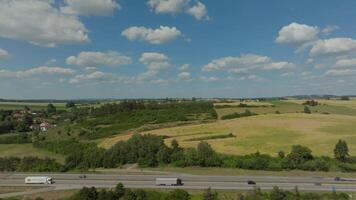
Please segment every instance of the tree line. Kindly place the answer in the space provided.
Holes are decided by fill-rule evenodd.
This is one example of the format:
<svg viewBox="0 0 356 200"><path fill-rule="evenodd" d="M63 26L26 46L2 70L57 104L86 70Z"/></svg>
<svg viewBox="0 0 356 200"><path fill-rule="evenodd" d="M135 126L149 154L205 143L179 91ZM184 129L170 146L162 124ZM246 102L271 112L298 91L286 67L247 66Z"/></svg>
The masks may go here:
<svg viewBox="0 0 356 200"><path fill-rule="evenodd" d="M267 154L262 154L258 152L252 154L237 156L218 154L207 142L201 141L196 148L191 148L183 149L176 140L172 140L171 145L167 146L163 140L167 137L162 136L134 134L129 140L119 142L107 150L97 147L95 143L82 143L75 140L51 141L41 141L34 143L35 147L45 148L50 151L66 155L66 163L64 166L64 170L78 169L87 170L101 167L108 168L114 168L126 164L138 163L142 167L153 167L169 165L173 166L182 167L196 166L203 167L216 167L237 168L253 170L269 170L273 171L290 170L298 169L308 171L328 171L332 169L344 171L355 171L356 167L356 159L350 156L346 141L340 140L334 147L335 159L324 156L314 156L309 148L299 145L294 145L289 153L280 151L277 157L273 157Z"/></svg>
<svg viewBox="0 0 356 200"><path fill-rule="evenodd" d="M37 157L25 157L21 158L17 157L0 157L0 172L15 172L13 171L22 172L47 172L60 171L63 167L62 165L58 163L55 159L46 158L42 159Z"/></svg>

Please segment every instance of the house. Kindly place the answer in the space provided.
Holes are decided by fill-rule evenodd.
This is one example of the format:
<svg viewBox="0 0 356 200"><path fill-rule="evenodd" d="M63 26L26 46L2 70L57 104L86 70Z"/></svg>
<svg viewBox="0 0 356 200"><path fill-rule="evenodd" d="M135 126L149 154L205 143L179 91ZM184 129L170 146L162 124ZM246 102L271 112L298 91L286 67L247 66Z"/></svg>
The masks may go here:
<svg viewBox="0 0 356 200"><path fill-rule="evenodd" d="M52 124L46 121L45 121L41 123L40 126L40 130L44 132L53 127Z"/></svg>

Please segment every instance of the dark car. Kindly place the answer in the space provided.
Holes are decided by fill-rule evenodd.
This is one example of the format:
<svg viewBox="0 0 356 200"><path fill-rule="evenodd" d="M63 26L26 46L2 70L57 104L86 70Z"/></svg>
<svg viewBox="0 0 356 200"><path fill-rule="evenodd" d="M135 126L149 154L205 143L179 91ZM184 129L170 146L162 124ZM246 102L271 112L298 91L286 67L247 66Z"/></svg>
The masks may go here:
<svg viewBox="0 0 356 200"><path fill-rule="evenodd" d="M334 181L341 181L341 178L340 177L336 177L335 176Z"/></svg>
<svg viewBox="0 0 356 200"><path fill-rule="evenodd" d="M248 185L256 185L256 182L254 181L250 180L246 183L248 183Z"/></svg>
<svg viewBox="0 0 356 200"><path fill-rule="evenodd" d="M87 176L85 175L79 175L79 178L87 178Z"/></svg>

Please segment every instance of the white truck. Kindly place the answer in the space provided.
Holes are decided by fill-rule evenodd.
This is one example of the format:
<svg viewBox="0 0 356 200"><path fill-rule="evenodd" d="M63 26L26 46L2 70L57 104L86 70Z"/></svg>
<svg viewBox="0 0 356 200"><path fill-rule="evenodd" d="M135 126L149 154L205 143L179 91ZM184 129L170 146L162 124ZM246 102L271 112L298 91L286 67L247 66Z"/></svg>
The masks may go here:
<svg viewBox="0 0 356 200"><path fill-rule="evenodd" d="M51 177L45 176L38 176L36 177L26 177L25 180L25 184L51 184L53 183L53 179Z"/></svg>
<svg viewBox="0 0 356 200"><path fill-rule="evenodd" d="M159 186L179 186L183 185L182 180L178 178L156 178L156 185Z"/></svg>

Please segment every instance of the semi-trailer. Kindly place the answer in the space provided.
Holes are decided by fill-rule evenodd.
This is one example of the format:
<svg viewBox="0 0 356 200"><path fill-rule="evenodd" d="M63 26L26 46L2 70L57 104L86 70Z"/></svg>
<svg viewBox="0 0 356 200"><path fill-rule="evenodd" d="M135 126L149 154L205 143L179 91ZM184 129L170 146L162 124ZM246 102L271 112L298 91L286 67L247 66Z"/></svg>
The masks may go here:
<svg viewBox="0 0 356 200"><path fill-rule="evenodd" d="M45 176L38 176L34 177L34 176L32 177L26 177L25 180L25 184L51 184L53 183L53 179L51 177Z"/></svg>
<svg viewBox="0 0 356 200"><path fill-rule="evenodd" d="M183 185L182 180L178 178L156 178L156 185L159 186L178 186Z"/></svg>

